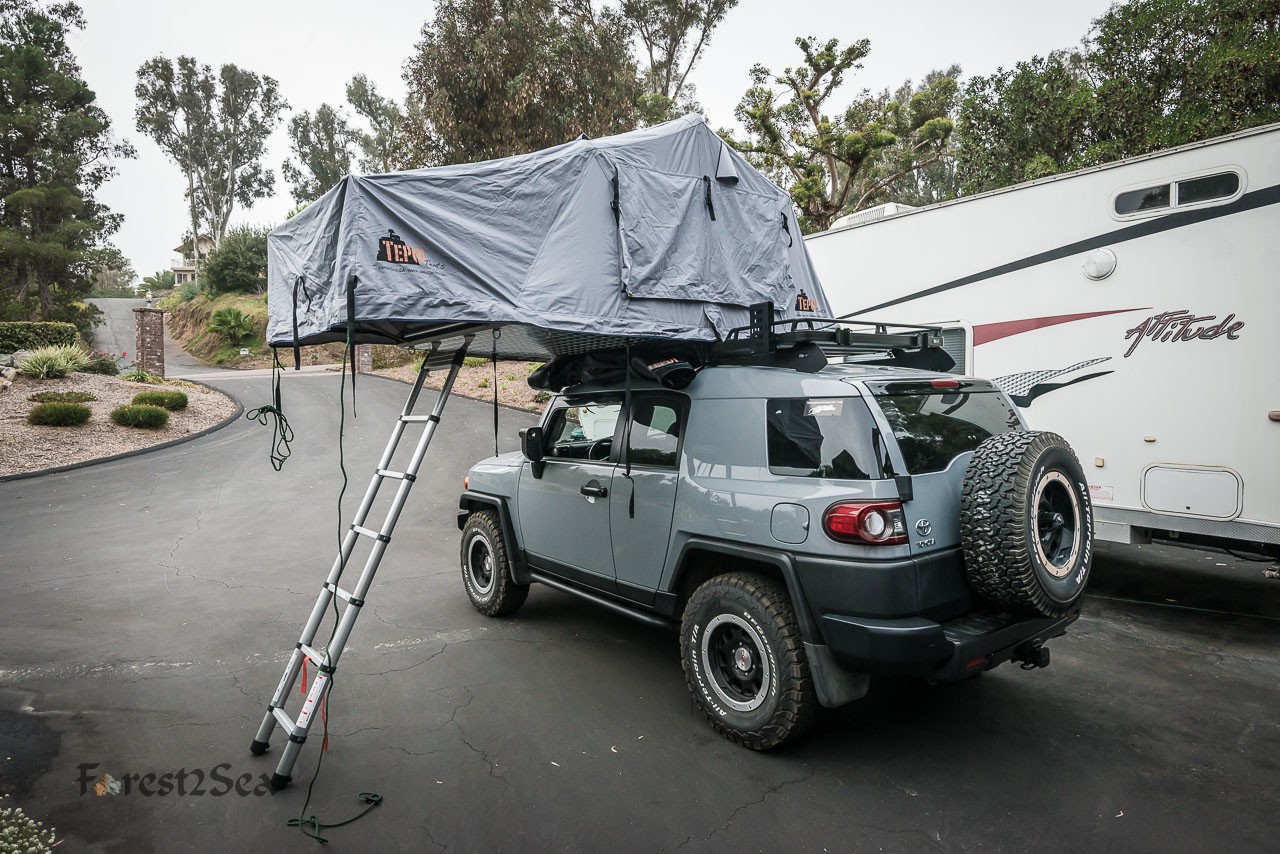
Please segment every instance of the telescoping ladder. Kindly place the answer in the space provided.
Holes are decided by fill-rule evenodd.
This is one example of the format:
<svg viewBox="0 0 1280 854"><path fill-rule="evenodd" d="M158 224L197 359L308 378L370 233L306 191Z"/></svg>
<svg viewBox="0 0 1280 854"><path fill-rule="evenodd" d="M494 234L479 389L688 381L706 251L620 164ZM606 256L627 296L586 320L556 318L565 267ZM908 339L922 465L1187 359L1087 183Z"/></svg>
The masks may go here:
<svg viewBox="0 0 1280 854"><path fill-rule="evenodd" d="M249 750L259 756L268 750L270 737L277 723L289 737L270 784L280 790L292 780L291 773L361 609L393 531L420 468L473 336L466 334L460 347L451 353L438 352L439 343L426 357L365 495L342 542L341 547L282 676ZM413 410L429 371L447 365L450 369L430 415L414 415ZM381 528L375 530L364 525L384 479L394 479L401 481ZM349 592L338 583L360 537L372 538L373 545L356 585ZM410 461L402 473L389 468L407 425L415 423L426 424ZM308 659L317 668L296 721L283 709ZM323 650L315 648L315 635L335 597L344 604L331 638Z"/></svg>

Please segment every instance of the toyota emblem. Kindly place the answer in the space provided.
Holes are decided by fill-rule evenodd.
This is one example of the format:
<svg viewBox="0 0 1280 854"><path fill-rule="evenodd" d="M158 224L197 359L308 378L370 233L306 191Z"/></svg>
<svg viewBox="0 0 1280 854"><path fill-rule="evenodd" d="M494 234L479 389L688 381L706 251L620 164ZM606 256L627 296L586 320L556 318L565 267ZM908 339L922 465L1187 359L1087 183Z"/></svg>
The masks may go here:
<svg viewBox="0 0 1280 854"><path fill-rule="evenodd" d="M930 535L932 529L931 522L926 519L921 519L915 523L915 531L921 536L926 536Z"/></svg>

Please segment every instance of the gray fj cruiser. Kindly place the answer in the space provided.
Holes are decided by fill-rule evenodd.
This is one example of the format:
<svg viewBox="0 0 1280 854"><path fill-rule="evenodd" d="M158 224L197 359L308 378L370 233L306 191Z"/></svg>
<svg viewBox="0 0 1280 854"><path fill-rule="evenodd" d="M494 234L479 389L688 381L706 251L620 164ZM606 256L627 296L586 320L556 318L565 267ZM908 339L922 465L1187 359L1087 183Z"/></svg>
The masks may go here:
<svg viewBox="0 0 1280 854"><path fill-rule="evenodd" d="M1012 659L1028 669L1049 664L1047 642L1077 618L1091 563L1092 514L1081 466L1063 439L1051 433L1029 432L1005 394L986 381L908 367L912 353L943 357L933 330L855 334L843 328L818 335L799 329L773 334L771 318L740 351L621 358L615 371L551 364L551 387L573 382L549 402L540 425L521 432L522 452L482 460L471 468L460 503L461 569L466 592L479 612L497 618L522 606L533 581L572 593L633 618L678 629L686 684L716 730L750 749L770 749L808 730L820 705L834 707L862 697L872 674L912 674L939 682L967 679ZM832 353L859 361L825 364Z"/></svg>

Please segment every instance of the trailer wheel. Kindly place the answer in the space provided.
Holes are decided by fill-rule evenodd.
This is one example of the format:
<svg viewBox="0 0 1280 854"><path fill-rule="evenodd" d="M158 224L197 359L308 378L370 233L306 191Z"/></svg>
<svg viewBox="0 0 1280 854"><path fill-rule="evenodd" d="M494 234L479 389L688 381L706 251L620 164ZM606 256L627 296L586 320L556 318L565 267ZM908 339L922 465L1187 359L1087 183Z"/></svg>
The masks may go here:
<svg viewBox="0 0 1280 854"><path fill-rule="evenodd" d="M1090 497L1083 471L1072 449L1063 438L1051 432L1012 432L987 438L977 449L966 470L961 506L961 538L968 582L987 603L1019 615L1062 617L1081 599L1087 584L1092 558L1093 519Z"/></svg>

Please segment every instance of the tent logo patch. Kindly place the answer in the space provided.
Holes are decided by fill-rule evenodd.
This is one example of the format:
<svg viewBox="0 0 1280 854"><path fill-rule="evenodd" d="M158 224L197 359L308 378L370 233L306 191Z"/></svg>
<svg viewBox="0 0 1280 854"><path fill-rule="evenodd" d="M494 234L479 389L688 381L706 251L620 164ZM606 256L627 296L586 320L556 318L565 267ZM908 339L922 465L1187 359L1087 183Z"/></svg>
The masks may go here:
<svg viewBox="0 0 1280 854"><path fill-rule="evenodd" d="M386 235L378 238L378 251L376 260L400 264L412 264L421 265L425 263L426 257L425 249L408 245L393 230L389 229Z"/></svg>
<svg viewBox="0 0 1280 854"><path fill-rule="evenodd" d="M816 300L808 296L802 288L796 299L796 311L801 312L807 312L811 313L817 311L818 306Z"/></svg>

